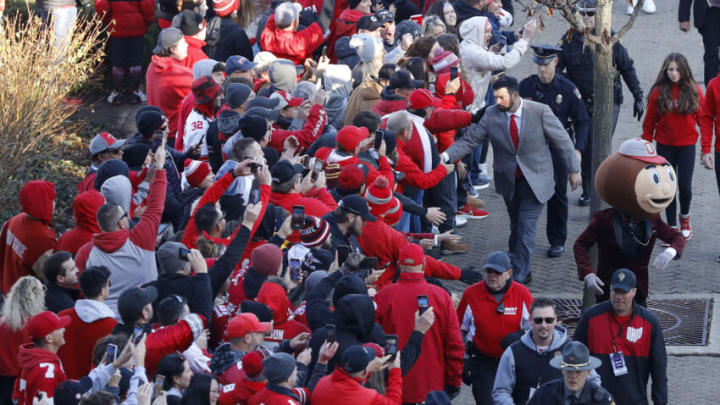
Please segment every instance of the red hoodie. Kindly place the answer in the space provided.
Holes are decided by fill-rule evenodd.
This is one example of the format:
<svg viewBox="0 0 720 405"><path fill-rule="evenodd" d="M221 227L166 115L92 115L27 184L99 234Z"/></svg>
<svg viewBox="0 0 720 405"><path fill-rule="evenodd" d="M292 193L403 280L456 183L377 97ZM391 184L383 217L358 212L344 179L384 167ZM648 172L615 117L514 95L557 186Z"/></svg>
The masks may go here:
<svg viewBox="0 0 720 405"><path fill-rule="evenodd" d="M191 92L191 87L193 80L192 70L186 67L183 62L172 57L163 57L154 55L147 69L146 77L147 105L151 105L156 106L162 109L169 122L169 132L174 138L178 125L178 114L184 99L187 94Z"/></svg>
<svg viewBox="0 0 720 405"><path fill-rule="evenodd" d="M263 303L271 309L273 314L273 332L265 337L265 342L275 345L279 345L284 339L291 339L304 332L311 333L310 329L301 323L290 318L294 311L283 287L276 283L272 282L265 282L260 289L256 301Z"/></svg>
<svg viewBox="0 0 720 405"><path fill-rule="evenodd" d="M703 114L704 97L700 86L696 85L698 96L698 108L694 114L678 114L674 110L664 114L658 114L658 107L659 91L657 87L652 89L648 99L648 104L644 120L642 125L643 129L642 138L650 142L654 140L661 144L668 146L687 146L697 144L699 121ZM679 85L674 85L672 89L673 104L677 103L677 99L679 92Z"/></svg>
<svg viewBox="0 0 720 405"><path fill-rule="evenodd" d="M12 286L19 278L33 273L33 267L38 259L45 254L51 254L57 242L56 235L50 226L53 214L53 203L56 196L54 184L43 180L36 180L28 183L22 187L19 198L23 212L6 221L0 233L0 260L2 260L2 267L0 271L2 294L7 294Z"/></svg>
<svg viewBox="0 0 720 405"><path fill-rule="evenodd" d="M238 382L229 384L223 385L223 389L218 400L218 405L246 405L250 398L266 387L266 381L251 381L244 374Z"/></svg>
<svg viewBox="0 0 720 405"><path fill-rule="evenodd" d="M79 379L89 373L93 369L92 358L95 345L101 338L110 335L117 322L114 318L114 313L103 303L92 300L83 299L77 301L73 307L59 312L58 317L67 316L71 317L71 322L66 328L64 336L67 343L59 349L58 354L66 370L68 378Z"/></svg>
<svg viewBox="0 0 720 405"><path fill-rule="evenodd" d="M75 255L81 247L92 239L92 234L100 232L97 222L97 211L105 202L104 196L96 191L87 191L81 193L76 196L73 202L73 211L75 219L75 228L66 231L59 239L55 248L56 251L66 251Z"/></svg>
<svg viewBox="0 0 720 405"><path fill-rule="evenodd" d="M348 5L346 0L341 3L340 1L335 4L334 13L334 17L329 27L330 33L326 41L328 49L327 51L327 55L330 59L330 63L337 63L337 56L334 47L335 44L338 39L345 36L350 36L357 32L357 22L362 16L369 15L357 10L345 8ZM339 10L343 10L339 15L337 14Z"/></svg>
<svg viewBox="0 0 720 405"><path fill-rule="evenodd" d="M203 52L202 48L206 46L205 41L185 35L184 37L188 45L187 57L182 61L183 65L191 69L193 68L193 66L197 61L210 58Z"/></svg>
<svg viewBox="0 0 720 405"><path fill-rule="evenodd" d="M53 397L55 389L59 384L67 379L64 372L60 359L56 354L44 349L37 348L31 343L20 346L18 358L21 368L19 377L16 381L13 394L13 398L17 399L19 405L32 405L34 397L41 391L45 392L49 398Z"/></svg>

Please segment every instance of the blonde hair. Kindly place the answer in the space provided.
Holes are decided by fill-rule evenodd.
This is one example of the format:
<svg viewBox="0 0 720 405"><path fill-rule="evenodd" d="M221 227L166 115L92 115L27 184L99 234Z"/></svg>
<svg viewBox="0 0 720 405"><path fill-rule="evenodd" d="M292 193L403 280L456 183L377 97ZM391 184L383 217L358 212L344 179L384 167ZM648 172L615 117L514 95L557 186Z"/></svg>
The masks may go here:
<svg viewBox="0 0 720 405"><path fill-rule="evenodd" d="M361 61L356 66L357 71L361 72L362 78L362 82L372 77L377 78L380 70L384 63L384 51L378 51L372 60L366 63Z"/></svg>
<svg viewBox="0 0 720 405"><path fill-rule="evenodd" d="M44 295L34 291L35 287L42 290L42 283L36 278L32 276L24 276L19 279L13 284L0 313L0 323L5 324L14 332L24 328L28 321L33 317L46 309L44 302Z"/></svg>

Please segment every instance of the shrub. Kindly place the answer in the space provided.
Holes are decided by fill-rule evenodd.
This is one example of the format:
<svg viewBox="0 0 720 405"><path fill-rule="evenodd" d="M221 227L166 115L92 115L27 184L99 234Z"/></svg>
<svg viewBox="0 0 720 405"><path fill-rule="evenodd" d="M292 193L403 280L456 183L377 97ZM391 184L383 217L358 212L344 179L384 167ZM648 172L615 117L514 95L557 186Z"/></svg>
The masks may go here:
<svg viewBox="0 0 720 405"><path fill-rule="evenodd" d="M52 46L54 39L52 33L39 18L31 13L29 19L18 15L9 18L0 34L0 75L4 84L0 87L0 176L4 181L0 186L0 220L5 220L19 211L18 200L19 188L28 181L40 178L55 182L58 196L56 226L62 228L68 226L72 217L71 206L76 184L84 175L83 161L87 159L87 150L77 132L83 125L78 122L72 122L68 119L78 110L79 105L65 101L70 94L81 94L88 84L97 80L96 73L103 57L104 28L97 17L91 16L78 18L72 39L64 49L63 55Z"/></svg>

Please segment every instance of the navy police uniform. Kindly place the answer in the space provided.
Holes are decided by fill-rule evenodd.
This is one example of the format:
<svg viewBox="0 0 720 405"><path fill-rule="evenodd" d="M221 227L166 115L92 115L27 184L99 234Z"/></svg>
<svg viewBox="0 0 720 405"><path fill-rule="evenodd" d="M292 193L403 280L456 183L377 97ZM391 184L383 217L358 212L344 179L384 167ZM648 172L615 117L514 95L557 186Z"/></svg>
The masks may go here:
<svg viewBox="0 0 720 405"><path fill-rule="evenodd" d="M527 403L529 405L598 405L602 404L609 405L615 405L612 397L607 391L602 388L586 383L581 391L576 395L569 392L565 387L563 379L558 379L549 382L539 388Z"/></svg>
<svg viewBox="0 0 720 405"><path fill-rule="evenodd" d="M584 152L590 128L590 119L582 99L581 93L573 83L561 74L556 73L552 81L547 84L541 83L537 75L532 75L519 82L519 93L521 97L548 105L560 121L574 142L575 149ZM547 223L546 234L551 247L551 255L556 256L562 253L567 237L568 203L567 195L568 173L560 158L551 150L555 180L555 195L548 201L547 210ZM544 65L552 62L560 51L558 47L548 46L532 46L535 56L533 60L537 65Z"/></svg>

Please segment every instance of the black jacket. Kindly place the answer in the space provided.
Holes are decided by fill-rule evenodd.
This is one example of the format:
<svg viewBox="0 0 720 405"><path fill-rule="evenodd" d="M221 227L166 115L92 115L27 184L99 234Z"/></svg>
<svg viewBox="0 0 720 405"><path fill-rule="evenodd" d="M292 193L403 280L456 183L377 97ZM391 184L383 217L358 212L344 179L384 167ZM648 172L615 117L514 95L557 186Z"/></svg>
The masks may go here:
<svg viewBox="0 0 720 405"><path fill-rule="evenodd" d="M474 8L463 0L456 0L453 4L457 17L456 27L459 27L464 21L473 17L480 16L485 16L481 11Z"/></svg>
<svg viewBox="0 0 720 405"><path fill-rule="evenodd" d="M47 290L45 296L45 305L47 309L55 313L57 313L63 310L73 307L80 294L80 291L61 287L54 283L47 284Z"/></svg>
<svg viewBox="0 0 720 405"><path fill-rule="evenodd" d="M565 394L564 383L562 379L559 379L549 382L539 388L527 403L529 405L564 405ZM581 393L579 398L572 403L576 405L589 405L614 404L612 397L607 391L600 387L595 386L586 382Z"/></svg>
<svg viewBox="0 0 720 405"><path fill-rule="evenodd" d="M224 17L221 22L220 29L220 40L215 51L215 60L225 62L229 56L236 55L243 56L249 60L253 60L254 55L248 38L243 28L233 22L230 17Z"/></svg>
<svg viewBox="0 0 720 405"><path fill-rule="evenodd" d="M706 0L680 0L678 11L678 22L690 22L690 9L692 4L694 25L702 33L703 23L704 25L705 14L708 6Z"/></svg>

